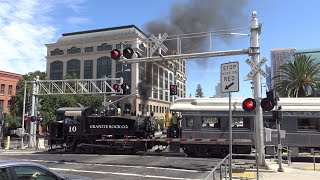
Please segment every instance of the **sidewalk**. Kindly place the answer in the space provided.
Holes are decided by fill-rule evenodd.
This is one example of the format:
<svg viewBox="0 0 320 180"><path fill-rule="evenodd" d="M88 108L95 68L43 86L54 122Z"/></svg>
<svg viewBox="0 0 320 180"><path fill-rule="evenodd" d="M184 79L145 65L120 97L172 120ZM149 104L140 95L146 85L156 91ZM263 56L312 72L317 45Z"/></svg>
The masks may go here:
<svg viewBox="0 0 320 180"><path fill-rule="evenodd" d="M288 166L288 165L283 163L282 165L284 172L277 172L278 170L279 164L273 160L266 160L267 165L270 170L272 170L272 172L261 172L260 175L260 179L267 180L319 180L320 178L320 163L316 164L316 171L313 171L313 163L305 162L295 162L290 165L292 166Z"/></svg>

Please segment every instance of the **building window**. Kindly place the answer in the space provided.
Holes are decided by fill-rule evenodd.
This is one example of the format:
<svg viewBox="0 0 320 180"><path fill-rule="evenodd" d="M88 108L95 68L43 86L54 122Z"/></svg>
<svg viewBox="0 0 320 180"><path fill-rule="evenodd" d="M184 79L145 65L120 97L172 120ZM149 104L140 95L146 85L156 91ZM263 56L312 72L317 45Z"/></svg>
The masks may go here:
<svg viewBox="0 0 320 180"><path fill-rule="evenodd" d="M312 118L314 119L308 118L309 119L305 118L300 118L302 119L297 119L298 123L298 130L315 130L319 129L318 124L319 126L319 119Z"/></svg>
<svg viewBox="0 0 320 180"><path fill-rule="evenodd" d="M63 55L64 53L64 51L59 49L60 48L57 48L53 51L51 51L51 56L59 55Z"/></svg>
<svg viewBox="0 0 320 180"><path fill-rule="evenodd" d="M214 117L201 117L202 127L203 128L218 128L216 129L220 128L220 120L221 122L220 118Z"/></svg>
<svg viewBox="0 0 320 180"><path fill-rule="evenodd" d="M0 110L3 110L4 106L4 100L0 100Z"/></svg>
<svg viewBox="0 0 320 180"><path fill-rule="evenodd" d="M107 77L111 75L112 61L113 60L109 57L105 56L103 57L101 57L97 59L97 76L95 77L100 78L104 78L105 76Z"/></svg>
<svg viewBox="0 0 320 180"><path fill-rule="evenodd" d="M55 61L51 63L50 66L50 80L62 80L63 78L63 62L61 61Z"/></svg>
<svg viewBox="0 0 320 180"><path fill-rule="evenodd" d="M123 48L128 48L128 47L132 48L132 44L123 44Z"/></svg>
<svg viewBox="0 0 320 180"><path fill-rule="evenodd" d="M152 110L152 105L150 105L150 113ZM154 111L153 110L153 112L154 112Z"/></svg>
<svg viewBox="0 0 320 180"><path fill-rule="evenodd" d="M12 100L8 100L8 107L11 111L13 105L12 102Z"/></svg>
<svg viewBox="0 0 320 180"><path fill-rule="evenodd" d="M67 75L71 75L71 76L75 75L75 78L80 79L80 60L74 59L70 60L67 63Z"/></svg>
<svg viewBox="0 0 320 180"><path fill-rule="evenodd" d="M139 111L142 111L142 106L143 105L139 104Z"/></svg>
<svg viewBox="0 0 320 180"><path fill-rule="evenodd" d="M93 77L93 60L85 60L84 63L84 79L92 79Z"/></svg>
<svg viewBox="0 0 320 180"><path fill-rule="evenodd" d="M72 48L68 49L67 50L67 54L72 54L81 53L81 49L74 46Z"/></svg>
<svg viewBox="0 0 320 180"><path fill-rule="evenodd" d="M168 101L168 92L166 90L165 95L165 101Z"/></svg>
<svg viewBox="0 0 320 180"><path fill-rule="evenodd" d="M9 85L8 90L8 95L11 96L12 94L12 85Z"/></svg>
<svg viewBox="0 0 320 180"><path fill-rule="evenodd" d="M84 50L86 52L93 52L93 47L85 47Z"/></svg>
<svg viewBox="0 0 320 180"><path fill-rule="evenodd" d="M186 122L185 120L186 124L186 128L191 129L195 128L194 127L194 118L192 117L186 117Z"/></svg>
<svg viewBox="0 0 320 180"><path fill-rule="evenodd" d="M4 95L5 89L5 84L1 84L0 94Z"/></svg>
<svg viewBox="0 0 320 180"><path fill-rule="evenodd" d="M140 81L144 80L145 70L145 62L140 62L139 65L139 79Z"/></svg>
<svg viewBox="0 0 320 180"><path fill-rule="evenodd" d="M112 50L112 45L109 45L105 43L101 44L101 46L97 46L97 51L103 51Z"/></svg>
<svg viewBox="0 0 320 180"><path fill-rule="evenodd" d="M153 90L154 88L153 93L153 98L158 99L158 89L157 91L158 87L158 66L155 64L154 63L152 70L153 68Z"/></svg>

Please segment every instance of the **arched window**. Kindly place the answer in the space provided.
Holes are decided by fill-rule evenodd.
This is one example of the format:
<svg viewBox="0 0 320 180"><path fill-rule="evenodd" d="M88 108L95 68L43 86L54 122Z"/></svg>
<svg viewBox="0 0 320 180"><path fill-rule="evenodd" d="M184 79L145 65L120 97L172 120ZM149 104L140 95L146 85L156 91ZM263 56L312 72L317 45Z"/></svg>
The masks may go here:
<svg viewBox="0 0 320 180"><path fill-rule="evenodd" d="M139 65L139 79L141 82L144 78L145 72L145 62L140 62Z"/></svg>
<svg viewBox="0 0 320 180"><path fill-rule="evenodd" d="M107 77L111 75L112 61L112 59L111 58L107 56L104 56L97 59L97 76L95 77L100 78L104 78L105 76Z"/></svg>
<svg viewBox="0 0 320 180"><path fill-rule="evenodd" d="M67 50L67 54L70 54L81 53L81 49L74 46L73 47Z"/></svg>
<svg viewBox="0 0 320 180"><path fill-rule="evenodd" d="M104 44L100 44L102 45L97 47L97 51L103 51L112 50L112 45L108 45L107 43L102 43Z"/></svg>
<svg viewBox="0 0 320 180"><path fill-rule="evenodd" d="M80 79L80 68L81 70L80 64L80 60L74 59L70 60L67 63L67 75L75 75L76 78Z"/></svg>
<svg viewBox="0 0 320 180"><path fill-rule="evenodd" d="M53 61L50 65L50 80L62 80L63 78L63 62L61 61Z"/></svg>
<svg viewBox="0 0 320 180"><path fill-rule="evenodd" d="M64 51L59 49L60 48L57 48L53 51L51 51L51 56L59 55L63 55L64 53Z"/></svg>

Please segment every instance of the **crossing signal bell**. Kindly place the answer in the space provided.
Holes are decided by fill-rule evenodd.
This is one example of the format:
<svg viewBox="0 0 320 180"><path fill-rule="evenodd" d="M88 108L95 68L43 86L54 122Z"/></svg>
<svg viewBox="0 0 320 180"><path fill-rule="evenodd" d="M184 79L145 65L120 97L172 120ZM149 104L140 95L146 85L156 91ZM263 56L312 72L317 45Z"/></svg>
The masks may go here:
<svg viewBox="0 0 320 180"><path fill-rule="evenodd" d="M170 95L177 95L177 85L170 85Z"/></svg>
<svg viewBox="0 0 320 180"><path fill-rule="evenodd" d="M254 111L256 107L256 103L255 99L251 98L248 98L244 100L242 104L242 106L244 110L245 111L249 112Z"/></svg>
<svg viewBox="0 0 320 180"><path fill-rule="evenodd" d="M137 52L133 51L133 49L129 47L128 47L124 49L121 55L121 51L119 49L115 49L111 51L111 58L114 60L120 60L122 55L125 59L129 59L138 58L140 57L140 54Z"/></svg>

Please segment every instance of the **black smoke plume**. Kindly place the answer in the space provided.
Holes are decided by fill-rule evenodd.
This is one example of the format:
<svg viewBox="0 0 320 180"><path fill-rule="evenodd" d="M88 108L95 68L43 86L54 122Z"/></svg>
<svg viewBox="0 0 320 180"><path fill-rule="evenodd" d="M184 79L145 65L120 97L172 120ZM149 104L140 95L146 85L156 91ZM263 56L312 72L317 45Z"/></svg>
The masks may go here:
<svg viewBox="0 0 320 180"><path fill-rule="evenodd" d="M142 82L141 80L138 84L138 92L142 102L141 101L142 111L142 115L146 115L147 103L148 99L152 94L151 88L152 86L152 70L151 72L152 67L152 63L151 62L147 62L145 63L141 63L140 66L144 66L145 72L143 75ZM151 113L151 110L150 111Z"/></svg>
<svg viewBox="0 0 320 180"><path fill-rule="evenodd" d="M166 33L170 36L173 35L195 33L205 32L219 30L242 27L248 25L247 18L250 13L244 12L244 9L247 4L248 0L190 0L185 3L177 3L172 6L169 14L166 19L162 20L159 19L154 21L148 22L145 26L145 32L156 35ZM199 38L183 39L181 44L181 53L188 53L208 51L209 49L209 38L207 37ZM175 54L177 50L177 40L169 40L164 42L164 43L169 49L166 54ZM230 38L225 38L226 36L219 37L227 43L230 43Z"/></svg>

